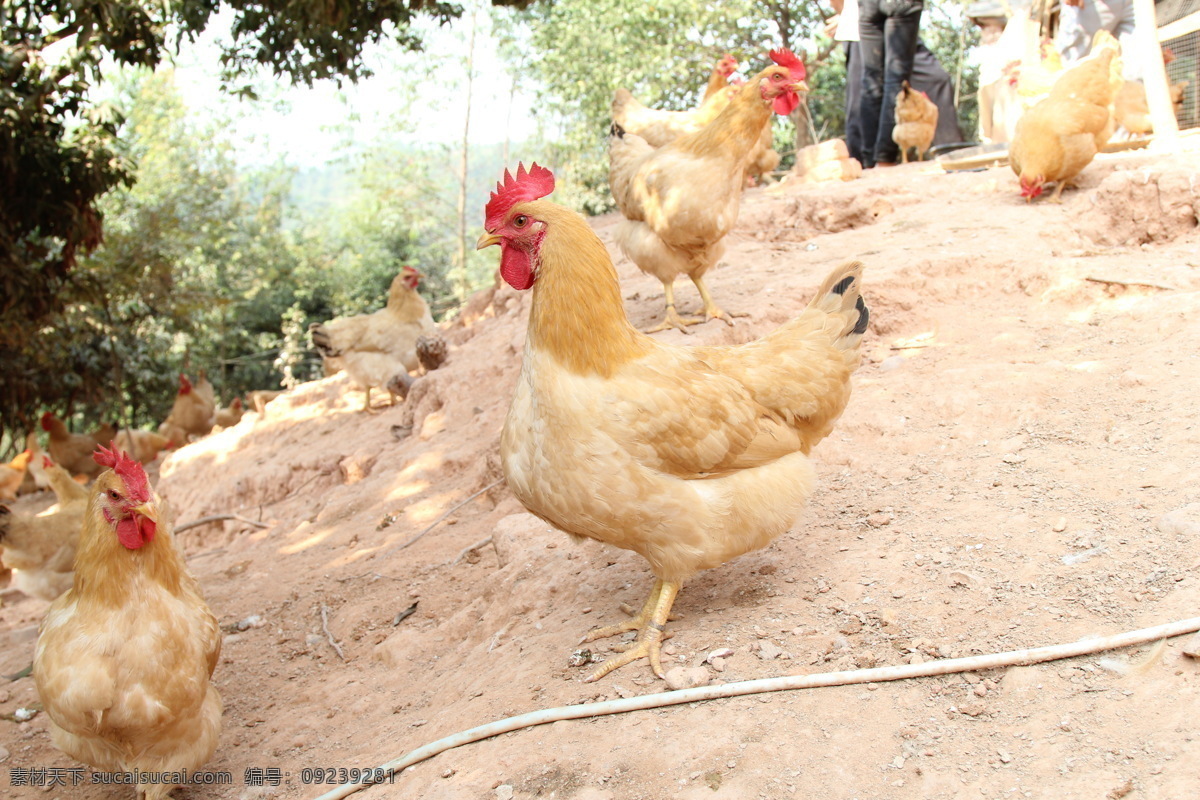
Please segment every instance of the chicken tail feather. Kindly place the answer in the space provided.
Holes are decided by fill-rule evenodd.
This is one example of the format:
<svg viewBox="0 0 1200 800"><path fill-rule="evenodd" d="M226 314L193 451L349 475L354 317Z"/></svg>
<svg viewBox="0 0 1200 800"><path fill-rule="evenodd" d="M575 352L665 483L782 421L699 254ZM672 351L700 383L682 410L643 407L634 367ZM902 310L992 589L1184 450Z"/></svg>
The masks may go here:
<svg viewBox="0 0 1200 800"><path fill-rule="evenodd" d="M811 308L842 319L844 326L836 341L837 346L845 350L854 350L869 326L869 310L861 294L862 273L864 266L862 262L854 261L842 265L833 271L824 281L810 304Z"/></svg>
<svg viewBox="0 0 1200 800"><path fill-rule="evenodd" d="M314 323L310 325L309 332L313 346L320 354L323 358L334 358L340 356L341 352L333 345L328 332L322 324Z"/></svg>

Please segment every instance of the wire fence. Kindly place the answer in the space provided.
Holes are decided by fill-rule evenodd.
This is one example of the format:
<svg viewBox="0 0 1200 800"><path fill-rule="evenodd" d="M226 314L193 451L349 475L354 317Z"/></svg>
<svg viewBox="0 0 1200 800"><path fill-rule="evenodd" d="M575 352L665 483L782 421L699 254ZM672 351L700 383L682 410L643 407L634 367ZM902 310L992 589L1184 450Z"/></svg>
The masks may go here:
<svg viewBox="0 0 1200 800"><path fill-rule="evenodd" d="M1200 127L1200 0L1164 0L1155 6L1159 42L1163 46L1168 80L1172 91L1172 98L1176 105L1176 115L1181 129L1190 129Z"/></svg>

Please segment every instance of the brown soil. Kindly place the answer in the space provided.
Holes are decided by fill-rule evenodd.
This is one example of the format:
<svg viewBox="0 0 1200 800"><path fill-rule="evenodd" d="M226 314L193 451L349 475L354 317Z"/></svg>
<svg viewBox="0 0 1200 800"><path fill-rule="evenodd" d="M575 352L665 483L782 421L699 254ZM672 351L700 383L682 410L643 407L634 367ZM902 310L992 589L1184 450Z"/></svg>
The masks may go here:
<svg viewBox="0 0 1200 800"><path fill-rule="evenodd" d="M799 311L831 264L862 258L873 319L852 402L834 432L815 452L820 484L797 526L768 548L697 576L681 593L667 658L716 682L894 664L1068 642L1196 616L1200 603L1200 297L1200 158L1142 154L1105 157L1090 167L1060 205L1023 203L1008 169L945 176L921 164L870 173L853 184L753 189L710 286L723 308L749 316L661 337L677 342L734 343L755 338ZM182 522L230 510L268 526L221 522L182 533L178 541L228 635L215 677L226 703L221 747L208 768L232 773L232 787L180 789L177 798L313 798L329 787L303 785L312 768L369 768L458 730L539 708L663 691L642 661L591 685L569 659L586 629L618 617L618 602L639 603L651 579L640 557L592 543L577 545L525 513L498 481L497 442L520 357L529 298L505 287L474 302L466 325L453 326L447 366L425 378L407 404L362 415L360 395L338 376L302 386L237 426L171 455L156 486ZM1162 798L1200 797L1200 667L1175 639L1139 670L1151 647L989 672L729 699L532 728L451 750L358 797L629 799L636 798ZM74 766L50 744L44 712L21 724L0 720L0 794L10 797L127 798L125 786L43 790L9 786L13 768ZM0 673L28 665L44 603L10 594L0 612ZM621 258L618 265L633 323L647 328L663 314L661 286ZM30 677L0 685L0 715L38 702ZM250 768L279 769L283 786L248 786L245 773ZM709 651L732 648L720 672L702 663ZM699 307L694 289L680 281L681 312ZM610 244L612 217L595 220Z"/></svg>

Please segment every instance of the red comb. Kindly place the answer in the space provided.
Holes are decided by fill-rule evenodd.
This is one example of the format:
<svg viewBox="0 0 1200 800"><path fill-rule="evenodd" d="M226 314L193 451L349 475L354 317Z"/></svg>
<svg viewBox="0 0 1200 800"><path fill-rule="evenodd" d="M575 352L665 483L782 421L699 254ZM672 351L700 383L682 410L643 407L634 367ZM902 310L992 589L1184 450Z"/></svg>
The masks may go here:
<svg viewBox="0 0 1200 800"><path fill-rule="evenodd" d="M115 447L111 450L99 445L93 456L93 460L99 465L112 468L124 482L127 494L133 500L140 503L148 502L151 496L147 477L142 465Z"/></svg>
<svg viewBox="0 0 1200 800"><path fill-rule="evenodd" d="M555 187L553 172L535 163L528 170L520 163L515 178L505 169L503 183L498 182L496 191L491 193L491 198L485 208L485 228L490 231L499 227L508 211L518 203L539 199L552 193Z"/></svg>
<svg viewBox="0 0 1200 800"><path fill-rule="evenodd" d="M771 59L776 65L787 67L793 80L797 81L805 79L807 74L804 64L796 55L786 48L780 48L769 53Z"/></svg>
<svg viewBox="0 0 1200 800"><path fill-rule="evenodd" d="M180 373L179 378L180 389L179 390L179 394L187 394L193 389L191 382L184 373Z"/></svg>
<svg viewBox="0 0 1200 800"><path fill-rule="evenodd" d="M49 456L43 455L43 468L51 468L54 466L54 462L52 460Z"/></svg>
<svg viewBox="0 0 1200 800"><path fill-rule="evenodd" d="M47 410L42 416L40 420L41 427L45 430L50 431L50 422L53 417L53 414Z"/></svg>

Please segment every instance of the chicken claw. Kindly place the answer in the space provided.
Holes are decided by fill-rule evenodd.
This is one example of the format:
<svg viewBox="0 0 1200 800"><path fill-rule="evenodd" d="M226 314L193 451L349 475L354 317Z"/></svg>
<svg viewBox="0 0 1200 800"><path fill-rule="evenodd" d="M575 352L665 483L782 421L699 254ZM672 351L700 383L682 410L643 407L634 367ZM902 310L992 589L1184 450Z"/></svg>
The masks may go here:
<svg viewBox="0 0 1200 800"><path fill-rule="evenodd" d="M673 290L673 283L663 281L666 310L664 320L656 326L645 331L647 334L674 328L679 330L686 334L691 334L687 326L701 323L707 320L700 318L682 318L675 309Z"/></svg>
<svg viewBox="0 0 1200 800"><path fill-rule="evenodd" d="M591 631L582 641L592 641L632 630L639 630L638 637L632 645L618 656L608 659L585 680L589 682L594 682L620 667L642 658L648 658L654 673L660 678L666 677L661 664L661 643L670 636L664 630L670 615L670 611L680 587L677 583L656 580L641 610L632 618L620 623Z"/></svg>

